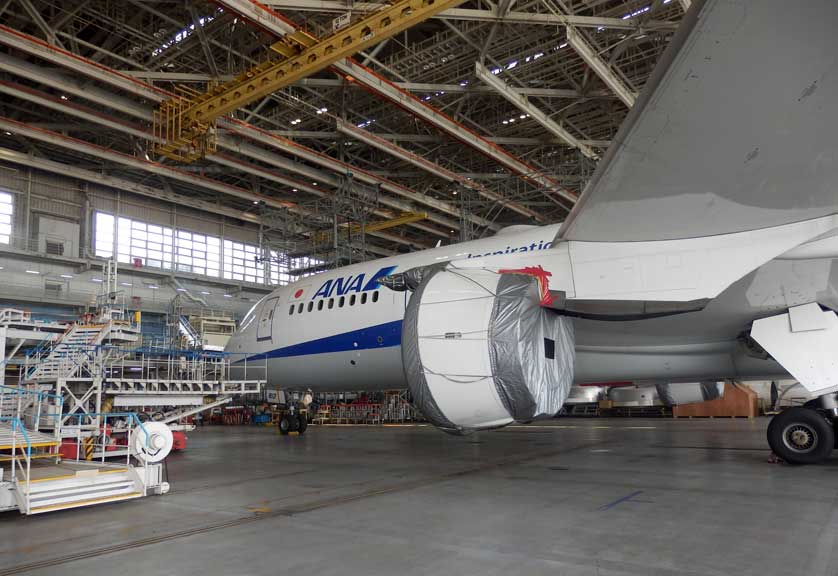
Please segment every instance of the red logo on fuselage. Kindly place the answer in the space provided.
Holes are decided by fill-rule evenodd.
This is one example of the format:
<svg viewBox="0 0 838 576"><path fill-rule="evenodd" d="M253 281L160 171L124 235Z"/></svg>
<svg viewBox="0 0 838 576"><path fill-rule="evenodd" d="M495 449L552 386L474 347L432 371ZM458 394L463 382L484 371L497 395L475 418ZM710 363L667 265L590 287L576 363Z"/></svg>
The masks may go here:
<svg viewBox="0 0 838 576"><path fill-rule="evenodd" d="M301 297L303 295L304 291L303 289L298 289L295 293L294 298L297 299Z"/></svg>

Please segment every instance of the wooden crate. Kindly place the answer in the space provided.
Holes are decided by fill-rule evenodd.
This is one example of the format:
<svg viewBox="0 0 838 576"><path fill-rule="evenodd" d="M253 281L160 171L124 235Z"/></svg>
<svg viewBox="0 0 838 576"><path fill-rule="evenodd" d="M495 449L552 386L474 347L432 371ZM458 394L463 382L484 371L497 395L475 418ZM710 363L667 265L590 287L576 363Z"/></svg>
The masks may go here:
<svg viewBox="0 0 838 576"><path fill-rule="evenodd" d="M674 418L689 417L742 417L753 418L759 415L757 394L744 384L739 383L735 385L729 382L725 384L724 397L700 403L681 405L673 407L673 414Z"/></svg>

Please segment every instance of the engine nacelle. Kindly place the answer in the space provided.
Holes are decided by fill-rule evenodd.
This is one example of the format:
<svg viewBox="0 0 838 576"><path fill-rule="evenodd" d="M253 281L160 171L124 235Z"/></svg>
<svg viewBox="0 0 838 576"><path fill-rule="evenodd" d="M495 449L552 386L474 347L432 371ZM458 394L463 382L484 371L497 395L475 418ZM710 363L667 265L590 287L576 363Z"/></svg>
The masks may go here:
<svg viewBox="0 0 838 576"><path fill-rule="evenodd" d="M659 399L665 406L673 406L703 402L720 398L724 395L724 382L694 382L690 383L664 383L655 385Z"/></svg>
<svg viewBox="0 0 838 576"><path fill-rule="evenodd" d="M486 270L465 270L432 268L424 270L411 298L403 321L401 346L404 370L414 401L430 422L449 432L458 433L504 426L514 421L525 422L541 416L553 416L562 406L569 393L574 373L575 352L572 320L540 306L537 281L529 276L498 273Z"/></svg>

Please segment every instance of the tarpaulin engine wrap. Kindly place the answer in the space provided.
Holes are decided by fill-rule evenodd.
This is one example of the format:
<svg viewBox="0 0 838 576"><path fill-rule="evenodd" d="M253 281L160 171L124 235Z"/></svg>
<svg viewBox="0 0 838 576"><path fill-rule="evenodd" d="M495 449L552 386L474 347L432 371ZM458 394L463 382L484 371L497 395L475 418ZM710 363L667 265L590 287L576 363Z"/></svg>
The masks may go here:
<svg viewBox="0 0 838 576"><path fill-rule="evenodd" d="M498 393L511 416L517 421L527 421L540 416L554 416L561 408L572 386L575 364L575 335L571 318L559 316L554 312L539 305L537 284L534 278L505 273L499 281L490 325L489 346L493 374Z"/></svg>
<svg viewBox="0 0 838 576"><path fill-rule="evenodd" d="M414 291L409 301L402 324L401 347L403 366L414 403L430 423L446 431L455 433L459 430L456 425L448 420L437 405L431 392L423 369L420 351L418 331L419 308L424 290L433 276L442 271L442 267L438 267L424 273L421 283Z"/></svg>
<svg viewBox="0 0 838 576"><path fill-rule="evenodd" d="M575 361L573 321L539 305L537 282L533 277L482 270L463 270L435 268L424 273L408 304L402 329L402 356L406 377L416 405L433 424L449 432L458 433L506 425L514 421L528 421L540 416L551 416L558 412L569 393L573 378Z"/></svg>

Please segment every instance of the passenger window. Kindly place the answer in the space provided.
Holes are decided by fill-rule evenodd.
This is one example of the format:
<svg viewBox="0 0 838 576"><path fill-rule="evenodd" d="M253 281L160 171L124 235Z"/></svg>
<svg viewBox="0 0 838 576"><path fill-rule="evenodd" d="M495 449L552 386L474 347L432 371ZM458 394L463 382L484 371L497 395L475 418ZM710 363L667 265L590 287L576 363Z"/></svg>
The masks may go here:
<svg viewBox="0 0 838 576"><path fill-rule="evenodd" d="M372 300L373 302L377 302L379 297L379 293L378 291L374 291L372 295Z"/></svg>
<svg viewBox="0 0 838 576"><path fill-rule="evenodd" d="M323 308L324 301L321 299L318 303L317 307L318 311L321 311Z"/></svg>
<svg viewBox="0 0 838 576"><path fill-rule="evenodd" d="M328 303L328 307L329 309L333 309L334 305L334 298L330 298Z"/></svg>
<svg viewBox="0 0 838 576"><path fill-rule="evenodd" d="M361 304L366 304L367 300L367 293L363 293L361 297Z"/></svg>
<svg viewBox="0 0 838 576"><path fill-rule="evenodd" d="M293 315L295 307L293 304L290 307L289 311L289 315Z"/></svg>
<svg viewBox="0 0 838 576"><path fill-rule="evenodd" d="M310 312L313 310L313 301L308 302L307 311Z"/></svg>
<svg viewBox="0 0 838 576"><path fill-rule="evenodd" d="M355 296L354 294L350 296L350 306L354 306L356 301L356 294Z"/></svg>
<svg viewBox="0 0 838 576"><path fill-rule="evenodd" d="M298 313L302 313L303 311L303 303L300 303L298 306Z"/></svg>
<svg viewBox="0 0 838 576"><path fill-rule="evenodd" d="M343 296L342 295L339 299L338 305L339 307L343 307L345 302L345 297Z"/></svg>

